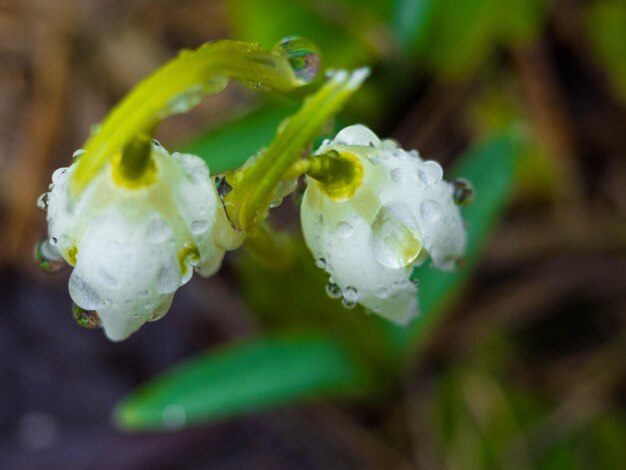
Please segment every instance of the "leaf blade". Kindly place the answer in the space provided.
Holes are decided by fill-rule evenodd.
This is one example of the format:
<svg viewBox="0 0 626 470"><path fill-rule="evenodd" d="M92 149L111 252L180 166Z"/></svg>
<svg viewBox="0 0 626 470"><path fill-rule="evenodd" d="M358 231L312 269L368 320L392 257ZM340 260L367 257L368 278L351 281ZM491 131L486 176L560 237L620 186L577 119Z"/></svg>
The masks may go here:
<svg viewBox="0 0 626 470"><path fill-rule="evenodd" d="M356 389L363 378L361 369L338 343L327 336L310 332L303 335L266 337L239 342L195 357L161 376L134 392L119 405L116 411L116 421L124 428L130 430L156 430L169 428L167 410L175 407L183 413L185 425L197 423L241 413L269 408L321 395L346 393Z"/></svg>

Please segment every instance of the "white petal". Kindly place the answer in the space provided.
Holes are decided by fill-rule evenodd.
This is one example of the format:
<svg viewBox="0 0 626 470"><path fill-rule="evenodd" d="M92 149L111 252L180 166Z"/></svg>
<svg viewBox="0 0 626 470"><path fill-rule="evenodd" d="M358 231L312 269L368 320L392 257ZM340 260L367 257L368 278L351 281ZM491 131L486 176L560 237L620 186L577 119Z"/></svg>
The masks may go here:
<svg viewBox="0 0 626 470"><path fill-rule="evenodd" d="M329 198L316 181L309 179L301 208L301 220L305 241L320 266L324 266L331 278L344 292L357 290L358 302L370 310L397 323L404 324L417 314L417 289L409 280L413 267L425 257L422 249L428 250L435 266L450 270L465 249L465 232L459 211L452 200L450 185L442 180L441 167L435 162L421 160L415 151L406 152L387 140L383 144L374 133L364 126L356 125L342 130L333 141L327 142L320 151L335 150L356 155L363 166L364 174L362 183L349 200L338 202Z"/></svg>

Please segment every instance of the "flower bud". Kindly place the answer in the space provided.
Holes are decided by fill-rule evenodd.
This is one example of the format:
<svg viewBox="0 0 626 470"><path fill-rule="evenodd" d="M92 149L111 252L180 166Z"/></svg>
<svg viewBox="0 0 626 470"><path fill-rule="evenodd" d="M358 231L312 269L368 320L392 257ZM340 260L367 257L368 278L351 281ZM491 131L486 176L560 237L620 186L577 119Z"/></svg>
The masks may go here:
<svg viewBox="0 0 626 470"><path fill-rule="evenodd" d="M244 236L233 229L227 217L206 164L198 157L186 154L170 154L155 141L149 149L149 167L134 179L124 179L130 171L121 172L119 158L107 163L76 200L70 199L68 187L77 163L55 171L48 199L47 214L49 225L49 242L67 262L74 266L69 283L70 296L81 309L97 312L106 335L113 341L123 340L138 329L147 321L153 321L165 315L171 304L175 290L190 280L194 269L204 276L212 275L219 267L225 252L240 246Z"/></svg>
<svg viewBox="0 0 626 470"><path fill-rule="evenodd" d="M361 124L344 128L332 141L326 141L316 153L337 155L357 168L351 187L344 191L337 189L336 178L326 178L336 184L325 184L325 178L309 178L301 208L301 221L305 240L318 264L329 272L333 295L343 297L344 305L361 304L369 310L399 324L407 324L417 313L417 282L410 279L414 267L430 257L434 266L444 270L452 270L464 252L466 235L459 210L454 201L452 185L442 179L443 171L438 163L421 159L416 151L405 151L390 140L381 141L371 130Z"/></svg>

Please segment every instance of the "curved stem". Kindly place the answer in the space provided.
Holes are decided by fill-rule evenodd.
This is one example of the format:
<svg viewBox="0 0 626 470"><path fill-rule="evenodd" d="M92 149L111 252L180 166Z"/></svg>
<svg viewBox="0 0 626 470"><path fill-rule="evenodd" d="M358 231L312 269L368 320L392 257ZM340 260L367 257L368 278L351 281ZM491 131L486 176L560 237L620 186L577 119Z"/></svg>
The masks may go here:
<svg viewBox="0 0 626 470"><path fill-rule="evenodd" d="M234 223L244 230L250 231L266 217L276 189L280 181L284 179L293 164L299 159L306 148L318 134L320 129L337 114L347 100L369 74L368 69L364 68L350 73L343 71L336 72L328 82L313 95L306 99L301 109L292 116L267 149L247 168L243 170L240 179L229 195L225 199L225 205Z"/></svg>
<svg viewBox="0 0 626 470"><path fill-rule="evenodd" d="M279 51L264 51L256 44L231 41L219 41L206 44L193 51L183 51L174 59L160 68L134 88L112 111L106 118L99 129L86 142L85 151L72 177L70 189L73 196L78 196L93 176L134 137L155 128L159 121L168 115L186 111L197 104L203 95L219 92L226 86L229 77L283 91L287 91L303 84L296 77L285 54Z"/></svg>

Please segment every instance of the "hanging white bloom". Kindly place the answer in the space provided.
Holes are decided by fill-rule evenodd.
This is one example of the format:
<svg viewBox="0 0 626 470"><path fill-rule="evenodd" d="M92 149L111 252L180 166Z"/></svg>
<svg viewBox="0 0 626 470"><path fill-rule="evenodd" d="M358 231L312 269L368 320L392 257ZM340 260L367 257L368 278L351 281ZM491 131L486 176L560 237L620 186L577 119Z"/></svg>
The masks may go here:
<svg viewBox="0 0 626 470"><path fill-rule="evenodd" d="M409 279L414 267L430 256L435 267L445 270L453 269L464 252L466 241L466 234L459 210L455 202L454 193L468 195L469 187L463 182L452 184L442 180L443 172L438 162L421 160L416 151L405 151L390 140L382 141L369 129L361 124L344 128L332 141L326 141L316 153L338 152L337 156L350 162L356 168L353 187L343 191L309 177L301 208L301 220L305 240L320 267L324 267L330 276L328 295L343 298L344 305L349 306L360 303L369 310L397 323L406 325L417 313L417 285Z"/></svg>
<svg viewBox="0 0 626 470"><path fill-rule="evenodd" d="M114 341L124 340L146 322L159 319L168 311L176 289L190 280L194 269L206 277L218 269L226 250L232 250L242 243L243 235L232 228L216 190L215 184L204 161L193 155L175 153L171 155L155 141L150 150L151 167L139 185L130 184L118 175L119 162L113 161L97 174L77 200L69 200L68 185L77 164L55 171L47 205L49 232L48 251L55 250L74 267L69 283L70 294L76 305L88 311L96 311L107 336Z"/></svg>

